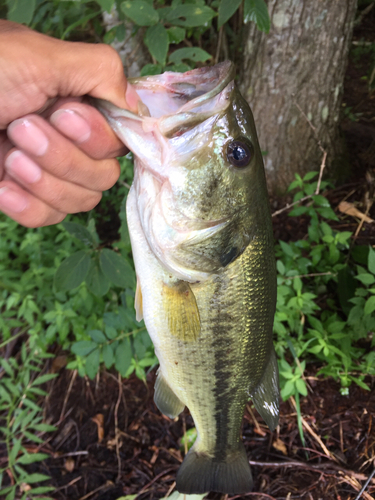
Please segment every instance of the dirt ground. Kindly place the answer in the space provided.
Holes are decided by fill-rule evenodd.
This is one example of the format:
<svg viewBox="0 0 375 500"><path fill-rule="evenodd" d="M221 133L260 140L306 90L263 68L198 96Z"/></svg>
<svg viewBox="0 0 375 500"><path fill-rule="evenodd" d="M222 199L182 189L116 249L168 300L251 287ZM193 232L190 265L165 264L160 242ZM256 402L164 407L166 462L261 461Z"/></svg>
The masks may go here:
<svg viewBox="0 0 375 500"><path fill-rule="evenodd" d="M75 377L73 372L63 371L60 377L51 382L45 408L47 421L58 425L58 430L41 449L52 457L41 465L36 463L35 470L50 475L57 490L54 494L55 500L115 500L122 495L138 494L138 500L150 500L164 497L173 488L176 472L185 454L180 442L185 430L193 427L193 421L187 411L177 421L172 421L158 411L153 401L154 370L148 375L147 385L135 377L121 381L110 373L102 373L94 382ZM254 476L254 493L233 497L210 494L208 499L252 498L260 499L354 500L372 469L375 455L375 380L367 379L372 388L371 393L353 385L348 396L340 396L338 385L331 380L323 380L311 375L308 379L310 387L309 395L301 400L306 445L302 447L297 426L296 412L291 402L282 403L279 429L272 434L254 409L248 408L245 414L242 434ZM375 482L373 479L362 498L369 500L375 495Z"/></svg>

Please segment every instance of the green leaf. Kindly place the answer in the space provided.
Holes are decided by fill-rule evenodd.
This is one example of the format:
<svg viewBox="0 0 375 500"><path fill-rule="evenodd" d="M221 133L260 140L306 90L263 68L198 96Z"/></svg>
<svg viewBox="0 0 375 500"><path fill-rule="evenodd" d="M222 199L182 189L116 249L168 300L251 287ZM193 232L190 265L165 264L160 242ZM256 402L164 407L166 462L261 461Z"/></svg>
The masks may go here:
<svg viewBox="0 0 375 500"><path fill-rule="evenodd" d="M31 23L34 13L36 5L36 0L7 0L8 9L7 18L8 20L22 24L26 24L28 25Z"/></svg>
<svg viewBox="0 0 375 500"><path fill-rule="evenodd" d="M161 74L162 70L162 66L159 64L146 64L141 70L140 74L143 76L154 75Z"/></svg>
<svg viewBox="0 0 375 500"><path fill-rule="evenodd" d="M368 269L369 269L371 273L375 275L375 250L371 247L369 247L368 260Z"/></svg>
<svg viewBox="0 0 375 500"><path fill-rule="evenodd" d="M12 487L9 488L13 488L11 490L6 497L5 500L14 500L16 492L16 486ZM4 495L7 490L8 492L8 487L6 490L3 490Z"/></svg>
<svg viewBox="0 0 375 500"><path fill-rule="evenodd" d="M296 382L296 387L299 393L303 396L307 396L307 388L305 383L303 379L297 379Z"/></svg>
<svg viewBox="0 0 375 500"><path fill-rule="evenodd" d="M321 207L330 207L330 204L328 200L324 196L320 195L313 195L312 198L315 204Z"/></svg>
<svg viewBox="0 0 375 500"><path fill-rule="evenodd" d="M244 23L251 21L255 22L259 30L263 31L267 33L269 32L271 24L267 6L264 0L244 0Z"/></svg>
<svg viewBox="0 0 375 500"><path fill-rule="evenodd" d="M85 369L87 374L90 379L94 379L99 369L100 361L100 349L96 349L90 353L87 357L86 360Z"/></svg>
<svg viewBox="0 0 375 500"><path fill-rule="evenodd" d="M302 206L298 206L296 207L295 207L290 211L289 216L294 217L299 217L299 216L304 214L308 211L308 207Z"/></svg>
<svg viewBox="0 0 375 500"><path fill-rule="evenodd" d="M132 21L139 26L151 26L156 24L159 20L159 15L157 11L147 2L143 0L127 0L122 2L120 7L123 13Z"/></svg>
<svg viewBox="0 0 375 500"><path fill-rule="evenodd" d="M312 172L308 172L303 178L303 181L306 182L310 181L311 180L318 175L318 172L314 171L310 171Z"/></svg>
<svg viewBox="0 0 375 500"><path fill-rule="evenodd" d="M20 457L17 461L17 463L22 464L29 464L45 460L45 459L49 458L49 455L44 453L33 453L29 454L26 454Z"/></svg>
<svg viewBox="0 0 375 500"><path fill-rule="evenodd" d="M110 13L111 10L115 2L115 0L95 0L100 6L101 8L109 13Z"/></svg>
<svg viewBox="0 0 375 500"><path fill-rule="evenodd" d="M203 26L210 22L216 15L215 11L209 7L201 4L179 4L165 10L166 14L164 17L165 20L174 26L193 27Z"/></svg>
<svg viewBox="0 0 375 500"><path fill-rule="evenodd" d="M102 350L103 358L104 362L107 369L111 368L112 364L113 365L115 358L113 349L113 345L105 344L103 347L103 352Z"/></svg>
<svg viewBox="0 0 375 500"><path fill-rule="evenodd" d="M103 249L100 255L100 262L101 268L105 276L113 283L118 286L123 288L135 286L134 271L128 263L123 257L111 250L107 249Z"/></svg>
<svg viewBox="0 0 375 500"><path fill-rule="evenodd" d="M24 483L29 484L45 481L50 479L50 476L49 476L42 474L37 473L33 473L25 476L22 478Z"/></svg>
<svg viewBox="0 0 375 500"><path fill-rule="evenodd" d="M125 375L131 363L132 355L130 342L129 338L126 338L121 341L116 350L115 355L115 366L122 376L126 376Z"/></svg>
<svg viewBox="0 0 375 500"><path fill-rule="evenodd" d="M367 299L364 309L364 314L367 315L371 314L374 310L375 312L375 294Z"/></svg>
<svg viewBox="0 0 375 500"><path fill-rule="evenodd" d="M371 284L375 283L375 278L372 274L366 273L365 273L355 276L355 278L360 281L364 284L367 285L373 285Z"/></svg>
<svg viewBox="0 0 375 500"><path fill-rule="evenodd" d="M91 247L97 245L92 235L88 229L82 225L77 223L71 222L62 222L62 226L74 237L80 240L86 245Z"/></svg>
<svg viewBox="0 0 375 500"><path fill-rule="evenodd" d="M163 66L166 64L166 59L168 51L169 45L169 39L167 31L162 24L158 23L158 24L149 27L146 32L144 39L144 41L149 50L151 55Z"/></svg>
<svg viewBox="0 0 375 500"><path fill-rule="evenodd" d="M39 376L32 382L32 386L39 385L40 385L51 380L52 379L57 377L59 375L56 373L54 374L45 374L41 376Z"/></svg>
<svg viewBox="0 0 375 500"><path fill-rule="evenodd" d="M103 296L108 292L110 285L108 278L104 275L99 265L95 260L91 260L90 267L87 275L85 281L88 288L93 294L99 297Z"/></svg>
<svg viewBox="0 0 375 500"><path fill-rule="evenodd" d="M181 63L183 59L191 60L195 62L204 62L213 57L202 49L196 47L186 48L178 49L172 53L169 57L169 62L177 64Z"/></svg>
<svg viewBox="0 0 375 500"><path fill-rule="evenodd" d="M81 341L74 343L71 348L72 352L79 356L84 357L97 348L97 344L95 342L89 341Z"/></svg>
<svg viewBox="0 0 375 500"><path fill-rule="evenodd" d="M75 253L64 260L58 268L54 277L54 285L57 291L67 291L78 287L86 277L90 264L90 256L86 251L82 250Z"/></svg>
<svg viewBox="0 0 375 500"><path fill-rule="evenodd" d="M218 28L219 28L232 17L239 7L242 1L243 0L221 0L220 3L218 11Z"/></svg>
<svg viewBox="0 0 375 500"><path fill-rule="evenodd" d="M177 44L181 42L185 39L186 35L186 30L180 27L174 26L166 30L168 34L169 39L169 43L173 43Z"/></svg>
<svg viewBox="0 0 375 500"><path fill-rule="evenodd" d="M98 344L106 343L107 341L107 339L103 332L99 330L92 330L88 332L89 336L93 339L92 340Z"/></svg>

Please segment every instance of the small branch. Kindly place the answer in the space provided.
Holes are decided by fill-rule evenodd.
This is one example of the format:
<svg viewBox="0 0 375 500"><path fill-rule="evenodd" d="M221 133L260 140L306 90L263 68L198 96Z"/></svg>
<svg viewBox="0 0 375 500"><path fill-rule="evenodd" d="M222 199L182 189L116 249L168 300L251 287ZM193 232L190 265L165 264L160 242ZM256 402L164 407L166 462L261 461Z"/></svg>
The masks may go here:
<svg viewBox="0 0 375 500"><path fill-rule="evenodd" d="M66 396L65 396L62 409L59 420L56 425L57 427L63 420L66 407L72 388L72 387L77 376L78 371L74 369L71 379Z"/></svg>
<svg viewBox="0 0 375 500"><path fill-rule="evenodd" d="M217 64L219 60L220 55L220 51L222 42L223 31L224 25L220 28L219 32L218 43L215 58L214 63Z"/></svg>
<svg viewBox="0 0 375 500"><path fill-rule="evenodd" d="M374 469L364 485L360 491L358 495L355 499L355 500L359 500L364 492L365 492L365 490L369 484L372 478L374 477L375 473L375 467Z"/></svg>
<svg viewBox="0 0 375 500"><path fill-rule="evenodd" d="M118 398L116 403L114 416L115 420L115 432L116 452L118 467L117 482L119 482L121 475L121 459L120 455L119 436L118 415L119 406L121 401L122 393L121 375L118 372L118 379L119 391Z"/></svg>

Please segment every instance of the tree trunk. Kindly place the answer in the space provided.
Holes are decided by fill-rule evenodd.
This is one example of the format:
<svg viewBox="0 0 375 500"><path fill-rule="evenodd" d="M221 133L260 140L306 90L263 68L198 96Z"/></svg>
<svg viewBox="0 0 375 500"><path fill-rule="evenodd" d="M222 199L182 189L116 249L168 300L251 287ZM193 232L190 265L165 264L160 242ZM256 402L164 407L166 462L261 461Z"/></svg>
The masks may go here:
<svg viewBox="0 0 375 500"><path fill-rule="evenodd" d="M252 22L249 27L245 42L243 64L240 87L243 94L249 102L253 112L261 146L265 153L264 160L270 191L275 194L283 192L294 177L295 171L301 174L319 169L322 157L317 138L328 155L326 164L331 165L341 152L341 142L339 132L339 118L344 77L357 0L268 0L268 6L272 24L269 34L260 33ZM306 118L310 120L316 131L316 136ZM305 118L299 108L306 114Z"/></svg>

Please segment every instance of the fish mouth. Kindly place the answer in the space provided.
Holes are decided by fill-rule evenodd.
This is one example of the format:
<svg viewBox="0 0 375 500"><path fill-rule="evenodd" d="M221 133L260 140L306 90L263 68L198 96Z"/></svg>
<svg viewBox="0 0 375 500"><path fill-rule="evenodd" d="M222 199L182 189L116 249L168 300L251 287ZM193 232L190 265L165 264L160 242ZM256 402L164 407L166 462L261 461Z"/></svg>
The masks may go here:
<svg viewBox="0 0 375 500"><path fill-rule="evenodd" d="M152 118L158 118L169 115L173 113L182 113L190 111L197 107L203 106L206 102L211 100L220 94L229 83L234 80L235 73L233 63L229 61L225 61L214 66L204 67L196 69L183 73L168 72L158 75L129 79L129 83L133 85L143 104L147 107L149 114ZM145 116L144 109L141 104L140 114Z"/></svg>

